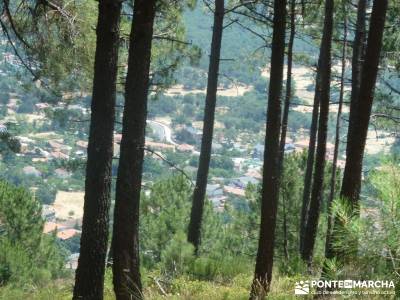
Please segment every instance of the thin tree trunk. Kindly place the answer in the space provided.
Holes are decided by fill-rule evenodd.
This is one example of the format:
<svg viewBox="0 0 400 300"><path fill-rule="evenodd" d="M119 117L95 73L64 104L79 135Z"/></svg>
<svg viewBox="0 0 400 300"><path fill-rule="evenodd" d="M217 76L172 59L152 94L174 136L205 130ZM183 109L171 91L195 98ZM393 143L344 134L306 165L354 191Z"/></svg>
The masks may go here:
<svg viewBox="0 0 400 300"><path fill-rule="evenodd" d="M199 168L197 174L196 184L193 195L189 227L188 228L188 241L194 245L196 254L198 254L201 236L201 228L206 190L212 146L215 110L217 97L218 76L220 61L220 55L223 29L224 11L224 0L215 0L214 22L211 49L206 99L203 124L203 131L199 163Z"/></svg>
<svg viewBox="0 0 400 300"><path fill-rule="evenodd" d="M280 159L279 157L280 168L281 176L283 172L283 165L285 149L288 121L289 112L292 95L292 76L293 54L293 50L294 40L296 31L295 16L296 18L295 11L295 0L291 0L290 11L291 11L290 16L290 33L288 45L287 64L287 70L286 89L284 107L282 121L282 127L280 141Z"/></svg>
<svg viewBox="0 0 400 300"><path fill-rule="evenodd" d="M149 85L149 77L152 43L153 28L156 6L156 0L134 0L134 14L132 22L128 63L128 71L126 80L122 135L118 173L116 185L116 198L114 214L113 241L113 282L116 295L118 300L143 299L140 271L139 250L139 210L144 153L146 120L147 114L147 101Z"/></svg>
<svg viewBox="0 0 400 300"><path fill-rule="evenodd" d="M347 18L346 7L345 2L343 2L343 13L345 14L344 19L344 31L342 52L341 67L340 89L338 110L336 123L335 142L334 153L333 157L331 178L330 187L330 191L327 206L328 219L327 220L327 229L325 249L325 253L326 257L330 257L332 248L330 243L331 239L331 232L333 223L332 208L332 204L334 199L336 182L337 164L338 157L340 145L340 140L341 118L343 104L344 94L344 83L346 67L347 38L348 30Z"/></svg>
<svg viewBox="0 0 400 300"><path fill-rule="evenodd" d="M279 145L281 118L281 97L283 78L285 43L286 7L286 0L274 1L273 35L272 42L271 67L268 102L265 146L263 174L263 182L261 196L261 219L259 241L256 262L254 278L251 289L250 299L263 299L268 291L271 283L275 240L276 219L279 196L279 183L280 179L279 168Z"/></svg>
<svg viewBox="0 0 400 300"><path fill-rule="evenodd" d="M282 127L280 141L280 155L279 162L280 176L283 176L284 170L284 158L287 132L289 112L290 105L292 94L292 74L293 52L293 47L296 30L295 25L295 11L296 5L295 0L291 0L290 7L290 33L288 45L287 64L287 72L286 87L285 100L282 121ZM289 256L288 251L288 241L287 224L286 201L286 197L282 197L283 215L283 250L285 259L288 260Z"/></svg>
<svg viewBox="0 0 400 300"><path fill-rule="evenodd" d="M95 58L92 101L91 106L91 118L87 158L85 186L84 210L80 251L80 255L76 272L73 299L103 299L105 262L107 250L109 218L111 180L111 170L113 151L113 137L115 114L116 84L118 59L119 39L119 27L121 7L121 2L116 0L100 0L97 28L97 41Z"/></svg>
<svg viewBox="0 0 400 300"><path fill-rule="evenodd" d="M357 8L357 16L355 36L352 46L353 50L352 65L352 87L350 108L348 132L347 136L346 157L349 157L349 148L359 147L355 145L350 137L354 135L354 131L356 119L359 93L361 81L362 69L365 53L366 20L367 0L359 0ZM337 218L333 220L332 230L328 247L325 252L326 258L331 259L339 254L334 251L332 244L336 237L334 235L335 227L339 226L340 221Z"/></svg>
<svg viewBox="0 0 400 300"><path fill-rule="evenodd" d="M284 195L283 198L282 204L283 214L283 252L285 260L287 261L289 260L288 243L288 234L287 217L286 198Z"/></svg>
<svg viewBox="0 0 400 300"><path fill-rule="evenodd" d="M310 129L310 134L308 150L306 166L306 169L304 177L304 184L302 202L302 206L300 222L300 239L299 250L302 254L304 243L304 238L307 220L307 215L309 204L311 191L313 168L314 166L315 150L317 135L318 128L319 110L320 103L319 94L315 92L313 104L312 117ZM320 89L320 76L319 71L316 76L316 80L315 89L316 91Z"/></svg>
<svg viewBox="0 0 400 300"><path fill-rule="evenodd" d="M331 48L333 28L334 0L327 0L325 3L325 16L323 34L321 45L320 55L318 67L318 71L321 75L320 89L315 92L320 94L320 113L318 129L318 143L316 153L316 157L311 199L308 214L303 246L302 259L310 265L312 261L313 251L317 232L320 209L323 193L326 148L329 113L330 91L331 67Z"/></svg>
<svg viewBox="0 0 400 300"><path fill-rule="evenodd" d="M387 0L374 0L371 18L365 57L362 69L362 77L356 109L357 112L354 117L351 133L348 137L347 152L346 162L341 192L341 196L349 202L354 210L354 213L359 214L359 200L361 184L363 158L373 101L376 81L378 70L380 54L382 46L382 39L388 2Z"/></svg>

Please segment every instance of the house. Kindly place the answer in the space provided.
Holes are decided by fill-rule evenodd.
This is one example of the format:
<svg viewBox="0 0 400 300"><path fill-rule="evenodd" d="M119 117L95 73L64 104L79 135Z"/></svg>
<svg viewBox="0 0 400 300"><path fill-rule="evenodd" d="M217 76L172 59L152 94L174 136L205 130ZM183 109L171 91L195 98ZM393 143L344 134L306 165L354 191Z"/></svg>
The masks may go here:
<svg viewBox="0 0 400 300"><path fill-rule="evenodd" d="M37 157L48 158L52 155L49 152L42 149L38 147L35 147L32 153L30 153L32 156Z"/></svg>
<svg viewBox="0 0 400 300"><path fill-rule="evenodd" d="M48 144L53 150L57 152L61 152L67 155L68 155L72 148L73 147L71 147L67 145L62 144L63 141L61 140L50 140L49 139Z"/></svg>
<svg viewBox="0 0 400 300"><path fill-rule="evenodd" d="M45 234L49 234L51 233L59 230L64 228L66 227L62 225L55 222L52 222L48 221L50 222L45 222L43 229L43 233Z"/></svg>
<svg viewBox="0 0 400 300"><path fill-rule="evenodd" d="M148 141L144 144L152 150L168 150L175 151L175 146L173 145L161 143L154 142Z"/></svg>
<svg viewBox="0 0 400 300"><path fill-rule="evenodd" d="M7 126L3 124L0 124L0 132L1 136L3 134L7 134L8 132Z"/></svg>
<svg viewBox="0 0 400 300"><path fill-rule="evenodd" d="M67 159L65 160L69 159L69 156L59 151L53 151L55 152L51 152L50 154L52 158L59 159Z"/></svg>
<svg viewBox="0 0 400 300"><path fill-rule="evenodd" d="M76 152L75 150L75 155L79 157L81 157L85 156L86 152L86 151L81 150L77 150Z"/></svg>
<svg viewBox="0 0 400 300"><path fill-rule="evenodd" d="M40 110L43 110L48 108L51 106L47 103L39 103L35 104L35 107Z"/></svg>
<svg viewBox="0 0 400 300"><path fill-rule="evenodd" d="M77 147L83 150L86 150L88 146L88 142L87 141L79 140L74 144L77 146Z"/></svg>
<svg viewBox="0 0 400 300"><path fill-rule="evenodd" d="M27 166L22 169L22 170L25 175L37 177L41 177L42 175L42 173L34 167L32 166Z"/></svg>
<svg viewBox="0 0 400 300"><path fill-rule="evenodd" d="M33 157L32 160L32 162L36 162L34 163L41 162L47 162L48 160L48 158L43 158Z"/></svg>
<svg viewBox="0 0 400 300"><path fill-rule="evenodd" d="M295 149L297 152L301 152L305 149L308 149L309 145L309 139L302 139L304 140L299 140L294 143Z"/></svg>
<svg viewBox="0 0 400 300"><path fill-rule="evenodd" d="M16 137L21 143L30 144L34 144L35 142L35 141L27 137L23 136L16 136Z"/></svg>
<svg viewBox="0 0 400 300"><path fill-rule="evenodd" d="M226 106L222 106L218 107L215 109L216 113L223 114L227 114L225 113L229 112L230 108Z"/></svg>
<svg viewBox="0 0 400 300"><path fill-rule="evenodd" d="M256 179L261 180L262 178L262 176L259 169L249 168L245 175L247 177L255 178Z"/></svg>
<svg viewBox="0 0 400 300"><path fill-rule="evenodd" d="M27 153L29 149L29 145L25 143L20 143L20 149L19 153Z"/></svg>
<svg viewBox="0 0 400 300"><path fill-rule="evenodd" d="M74 229L65 229L57 232L57 237L62 240L67 240L75 236L76 235L81 233L81 231Z"/></svg>
<svg viewBox="0 0 400 300"><path fill-rule="evenodd" d="M187 144L181 144L177 146L177 150L183 152L193 152L195 148L194 146Z"/></svg>
<svg viewBox="0 0 400 300"><path fill-rule="evenodd" d="M243 176L232 180L232 185L239 188L244 189L246 188L248 184L257 184L259 181L257 179L247 176Z"/></svg>
<svg viewBox="0 0 400 300"><path fill-rule="evenodd" d="M224 186L224 191L227 193L235 195L240 197L244 197L245 195L245 190L241 188L230 186Z"/></svg>

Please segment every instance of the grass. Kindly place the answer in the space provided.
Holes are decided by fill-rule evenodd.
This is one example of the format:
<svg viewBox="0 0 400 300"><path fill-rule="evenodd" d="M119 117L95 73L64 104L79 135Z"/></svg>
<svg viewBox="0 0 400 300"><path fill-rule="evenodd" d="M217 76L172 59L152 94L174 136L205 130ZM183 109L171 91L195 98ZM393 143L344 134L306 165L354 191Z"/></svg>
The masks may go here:
<svg viewBox="0 0 400 300"><path fill-rule="evenodd" d="M217 279L213 281L199 280L194 279L187 276L182 276L168 281L157 279L156 273L146 277L145 282L146 287L144 293L146 300L200 300L204 299L217 300L247 300L249 296L249 290L252 277L250 274L243 274L235 276L233 279L227 281ZM29 286L23 288L19 287L8 286L0 288L0 300L19 300L23 299L36 300L64 300L72 298L72 293L73 279L57 281L46 287L40 288ZM312 299L312 295L308 296L294 296L294 286L296 281L305 279L299 277L275 276L268 299L279 300L303 299L305 300ZM105 300L115 300L112 287L112 277L111 272L107 272L105 283ZM381 295L369 296L358 296L344 297L336 296L323 299L369 299L373 300L384 299L394 299L389 297L385 297ZM159 286L162 286L163 292Z"/></svg>

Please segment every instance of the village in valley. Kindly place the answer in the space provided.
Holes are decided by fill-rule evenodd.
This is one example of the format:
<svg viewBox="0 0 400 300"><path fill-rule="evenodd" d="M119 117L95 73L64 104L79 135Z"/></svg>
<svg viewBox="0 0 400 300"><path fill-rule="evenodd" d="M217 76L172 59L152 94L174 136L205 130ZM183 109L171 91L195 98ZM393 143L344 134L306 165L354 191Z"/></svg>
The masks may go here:
<svg viewBox="0 0 400 300"><path fill-rule="evenodd" d="M13 76L21 67L18 58L8 50L2 53L2 70L0 76L0 83L3 87L0 97L1 131L10 132L19 141L20 151L14 156L2 153L3 177L12 182L24 185L31 190L34 196L40 198L43 204L44 233L55 235L71 253L67 268L76 268L83 213L85 160L87 151L90 114L90 94L79 91L55 95L44 87L40 81L32 82ZM227 206L240 207L240 203L246 201L246 188L250 185L257 185L262 178L262 167L264 154L266 89L268 85L269 68L259 67L255 72L260 79L257 83L252 80L226 80L222 77L218 89L218 94L210 170L206 194L216 211L223 212ZM195 184L201 140L207 71L186 66L178 73L177 83L158 93L152 93L149 102L146 136L145 160L143 174L144 193L150 193L150 188L153 183L172 174L182 175ZM285 152L303 153L309 146L309 133L314 93L314 72L311 66L298 64L293 67L294 96L285 148ZM371 156L389 152L396 140L389 131L370 129L365 152ZM332 162L334 151L333 129L336 119L329 120L330 138L326 146L326 160ZM121 139L121 124L117 122L114 134L114 157L118 158ZM337 112L337 101L338 91L333 89L331 110L333 117ZM344 168L345 154L342 148L337 163L338 168ZM117 120L122 120L122 109L117 109ZM346 119L349 109L345 105L342 110ZM113 163L112 173L116 177L117 165ZM122 108L123 100L120 96L117 101ZM340 66L335 64L334 71L340 70Z"/></svg>
<svg viewBox="0 0 400 300"><path fill-rule="evenodd" d="M29 100L22 100L20 94L13 91L3 97L1 108L3 113L2 130L15 132L20 145L20 150L13 159L24 162L23 166L17 163L7 175L23 178L35 196L41 197L43 203L44 233L53 234L70 249L71 253L67 268L76 268L79 248L84 197L83 186L83 163L86 159L89 105L88 95L80 93L63 95L58 101L39 101L43 96L33 96ZM202 131L201 111L206 91L196 88L186 88L182 85L176 85L163 92L163 94L150 101L149 117L147 122L146 155L144 170L144 193L151 193L145 186L151 186L157 179L174 172L185 174L190 181L195 181ZM246 201L246 189L249 184L257 185L262 177L262 163L264 155L263 132L262 123L259 130L242 130L234 128L227 132L229 114L237 108L224 104L228 101L238 102L247 97L254 97L254 86L238 85L221 85L218 92L219 97L226 99L217 105L213 149L213 158L206 195L216 211L222 212L227 205L236 205L242 201ZM293 110L302 115L310 115L313 93L308 92L308 87L313 84L311 70L300 66L295 69L296 93L304 105L293 106ZM308 123L306 122L296 129L290 127L284 151L302 153L308 146ZM389 150L395 140L388 133L371 131L366 153L373 154ZM167 113L157 107L168 106L167 101L183 103L181 111ZM121 139L121 134L116 130L114 136L114 156L118 158ZM333 143L327 143L327 160L332 161L334 148ZM343 168L345 162L343 154L337 162L338 168ZM10 54L3 57L5 63L10 63L15 58ZM266 77L267 72L261 69L261 73ZM113 175L117 171L113 165ZM335 104L330 109L335 110Z"/></svg>

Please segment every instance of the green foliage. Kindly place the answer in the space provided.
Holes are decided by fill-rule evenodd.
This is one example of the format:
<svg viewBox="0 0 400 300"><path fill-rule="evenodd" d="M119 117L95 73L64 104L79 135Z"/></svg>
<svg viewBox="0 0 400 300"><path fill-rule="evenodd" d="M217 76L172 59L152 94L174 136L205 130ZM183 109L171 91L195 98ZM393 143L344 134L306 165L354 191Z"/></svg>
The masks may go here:
<svg viewBox="0 0 400 300"><path fill-rule="evenodd" d="M48 283L50 279L56 278L61 275L64 262L63 256L61 250L56 246L54 237L50 236L46 236L42 235L43 223L41 216L41 206L39 202L23 189L10 185L5 182L0 182L0 285L9 284L24 285L33 284L38 285Z"/></svg>
<svg viewBox="0 0 400 300"><path fill-rule="evenodd" d="M36 197L40 200L42 204L46 204L48 205L52 204L55 200L56 194L57 194L57 190L55 188L48 184L44 184L40 185L35 193L35 197Z"/></svg>
<svg viewBox="0 0 400 300"><path fill-rule="evenodd" d="M24 241L35 244L40 237L43 224L41 217L41 206L39 202L33 199L27 191L21 188L17 188L5 182L0 182L0 218L5 237L12 242L20 241L25 243Z"/></svg>
<svg viewBox="0 0 400 300"><path fill-rule="evenodd" d="M165 179L156 183L151 187L150 194L142 196L141 205L141 216L140 233L143 238L141 242L141 251L143 258L143 263L145 267L150 268L162 260L166 263L167 259L165 252L168 247L168 252L173 252L180 243L183 243L182 233L186 231L189 220L191 205L192 188L186 178L179 176ZM210 203L206 202L203 222L202 243L202 247L201 252L206 253L212 251L212 245L218 232L218 217L214 212ZM172 243L170 237L174 237ZM180 245L184 248L187 247Z"/></svg>
<svg viewBox="0 0 400 300"><path fill-rule="evenodd" d="M366 207L361 205L361 218L355 216L349 204L345 199L337 200L334 202L333 213L340 225L335 224L333 233L335 237L333 245L336 253L345 253L350 257L344 261L327 261L329 276L337 278L339 277L346 278L350 275L357 276L357 274L363 274L364 278L376 279L387 276L399 283L400 278L398 275L399 267L398 262L400 258L400 245L397 237L400 232L400 224L398 219L400 206L400 195L399 182L400 169L397 163L390 162L373 171L369 176L368 181L374 191L373 202L373 206Z"/></svg>
<svg viewBox="0 0 400 300"><path fill-rule="evenodd" d="M13 18L14 25L16 30L26 43L20 43L29 58L31 64L39 76L43 76L51 80L52 83L61 87L70 89L71 85L78 87L87 87L91 84L90 80L92 76L95 44L95 31L91 29L96 25L97 14L96 3L89 1L79 1L72 3L65 1L61 1L57 3L58 10L48 5L48 2L38 2L38 3L22 1L18 1L10 6L10 14Z"/></svg>
<svg viewBox="0 0 400 300"><path fill-rule="evenodd" d="M229 157L218 155L211 157L210 166L212 168L217 168L222 169L228 172L232 172L234 167L234 165L233 161Z"/></svg>
<svg viewBox="0 0 400 300"><path fill-rule="evenodd" d="M161 254L161 271L168 276L176 276L181 275L188 271L190 266L194 260L194 249L193 245L187 242L186 234L183 232L177 232L167 244L165 248Z"/></svg>
<svg viewBox="0 0 400 300"><path fill-rule="evenodd" d="M0 153L4 155L5 154L16 153L20 152L21 145L18 139L15 138L7 129L0 131Z"/></svg>

